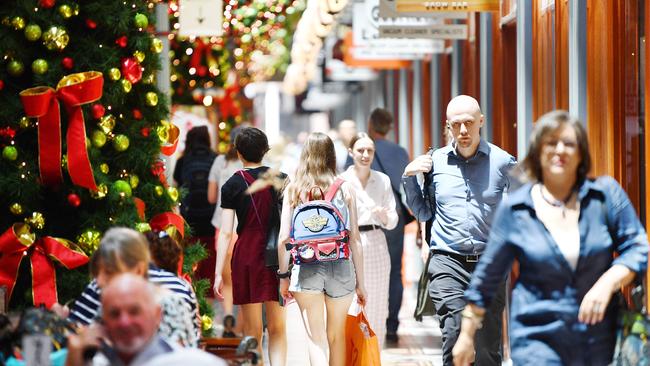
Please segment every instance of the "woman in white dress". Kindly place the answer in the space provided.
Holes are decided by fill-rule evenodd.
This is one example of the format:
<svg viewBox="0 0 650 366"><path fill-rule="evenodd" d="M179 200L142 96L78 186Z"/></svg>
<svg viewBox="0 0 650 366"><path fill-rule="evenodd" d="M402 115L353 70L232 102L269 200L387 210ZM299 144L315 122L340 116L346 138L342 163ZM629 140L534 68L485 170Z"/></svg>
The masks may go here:
<svg viewBox="0 0 650 366"><path fill-rule="evenodd" d="M389 177L383 173L370 169L374 158L375 146L373 141L366 133L358 133L350 142L349 151L354 163L340 176L355 188L359 230L363 249L364 283L367 293L365 310L369 323L376 334L381 348L384 341L386 330L386 320L388 316L388 307L390 259L387 243L383 229L389 230L395 228L398 222L398 216L396 210L396 205Z"/></svg>

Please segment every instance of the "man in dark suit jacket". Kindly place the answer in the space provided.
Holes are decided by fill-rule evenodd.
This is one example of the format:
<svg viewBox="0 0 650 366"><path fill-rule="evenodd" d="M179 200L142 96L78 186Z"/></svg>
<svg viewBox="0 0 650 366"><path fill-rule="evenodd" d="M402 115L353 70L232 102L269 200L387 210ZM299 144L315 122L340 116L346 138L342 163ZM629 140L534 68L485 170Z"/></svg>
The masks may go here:
<svg viewBox="0 0 650 366"><path fill-rule="evenodd" d="M393 117L389 111L377 107L370 115L368 123L368 133L375 143L375 155L371 169L382 172L389 177L397 205L396 207L399 218L398 225L392 230L384 230L388 245L391 261L389 292L389 315L386 322L387 326L386 343L396 343L398 339L396 332L399 325L398 315L401 307L403 290L402 277L402 259L404 244L404 227L406 223L406 216L411 217L403 203L400 191L402 174L409 161L409 156L406 150L397 144L386 139L387 135L393 127ZM352 165L352 159L348 158L346 167Z"/></svg>

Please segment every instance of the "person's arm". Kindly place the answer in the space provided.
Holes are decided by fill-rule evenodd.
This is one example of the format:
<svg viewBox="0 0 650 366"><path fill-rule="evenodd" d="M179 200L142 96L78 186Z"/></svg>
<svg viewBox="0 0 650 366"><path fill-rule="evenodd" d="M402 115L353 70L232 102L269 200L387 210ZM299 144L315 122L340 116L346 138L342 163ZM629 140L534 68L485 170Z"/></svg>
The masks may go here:
<svg viewBox="0 0 650 366"><path fill-rule="evenodd" d="M232 209L223 208L221 222L217 243L217 248L215 270L215 278L213 290L217 298L222 300L223 298L222 292L223 282L222 274L224 267L229 245L233 236L233 230L236 212Z"/></svg>
<svg viewBox="0 0 650 366"><path fill-rule="evenodd" d="M416 175L420 173L426 173L430 171L433 163L431 155L426 154L420 156L406 166L402 180L406 197L406 203L413 213L413 214L419 222L424 222L432 218L433 214L430 203L425 198L421 189L417 182ZM424 187L424 189L429 189L429 187Z"/></svg>
<svg viewBox="0 0 650 366"><path fill-rule="evenodd" d="M619 256L614 259L612 265L596 282L584 297L581 303L578 317L579 321L588 324L594 324L603 320L612 295L622 287L632 282L637 274L645 271L647 267L648 241L646 233L626 193L612 177L601 177L598 182L607 186L606 198L611 204L604 211L607 216L608 230L611 236L615 249Z"/></svg>
<svg viewBox="0 0 650 366"><path fill-rule="evenodd" d="M473 274L469 287L465 293L465 298L469 303L462 312L463 318L459 337L452 351L455 366L468 365L474 360L474 334L481 326L483 316L486 308L488 308L500 285L511 269L517 250L513 244L507 239L512 230L516 230L517 224L510 207L506 204L502 203L496 213L494 219L487 246Z"/></svg>
<svg viewBox="0 0 650 366"><path fill-rule="evenodd" d="M218 182L216 181L209 181L208 184L207 199L210 204L216 204L218 197Z"/></svg>
<svg viewBox="0 0 650 366"><path fill-rule="evenodd" d="M290 184L284 192L288 193L283 197L282 206L281 219L278 242L278 258L279 268L278 272L282 274L289 272L289 266L290 252L286 248L286 244L290 242L290 231L293 212L290 202L292 195L293 188ZM280 278L280 290L281 296L286 299L292 298L291 293L287 290L289 289L290 277Z"/></svg>
<svg viewBox="0 0 650 366"><path fill-rule="evenodd" d="M218 197L219 192L218 191L219 182L218 181L219 172L226 167L220 163L224 160L219 156L215 158L211 167L208 178L208 184L207 199L210 204L216 204Z"/></svg>
<svg viewBox="0 0 650 366"><path fill-rule="evenodd" d="M346 203L348 206L350 224L349 243L356 276L356 292L359 305L365 305L366 297L366 292L364 284L363 251L360 237L360 233L358 229L358 222L356 200L356 195L354 190L347 182L342 185Z"/></svg>
<svg viewBox="0 0 650 366"><path fill-rule="evenodd" d="M384 229L391 230L397 226L399 219L396 208L395 196L393 192L391 184L389 179L382 179L383 187L381 207L385 213L384 217L382 219L382 225Z"/></svg>
<svg viewBox="0 0 650 366"><path fill-rule="evenodd" d="M100 349L102 343L106 338L106 333L103 326L94 322L88 326L82 327L78 330L77 334L71 334L67 340L67 347L68 351L65 363L66 366L73 366L86 365L88 360L84 360L84 354L86 350L93 349Z"/></svg>

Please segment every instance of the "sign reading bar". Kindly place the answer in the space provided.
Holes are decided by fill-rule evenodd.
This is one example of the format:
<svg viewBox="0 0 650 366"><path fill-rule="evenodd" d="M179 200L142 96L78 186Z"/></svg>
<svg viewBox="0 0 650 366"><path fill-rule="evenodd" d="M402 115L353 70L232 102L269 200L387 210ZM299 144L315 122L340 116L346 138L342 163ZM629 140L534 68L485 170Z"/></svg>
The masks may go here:
<svg viewBox="0 0 650 366"><path fill-rule="evenodd" d="M403 38L418 38L433 39L456 40L463 40L468 38L468 26L465 24L439 24L441 25L419 26L411 26L407 27L391 25L380 25L379 27L380 37Z"/></svg>
<svg viewBox="0 0 650 366"><path fill-rule="evenodd" d="M397 12L395 0L379 0L379 18L417 17L431 17L445 19L467 19L467 12L441 12L437 13L433 12L428 13L416 12Z"/></svg>
<svg viewBox="0 0 650 366"><path fill-rule="evenodd" d="M478 0L456 1L434 1L412 0L396 0L396 11L401 12L468 12L499 11L500 9L500 0Z"/></svg>

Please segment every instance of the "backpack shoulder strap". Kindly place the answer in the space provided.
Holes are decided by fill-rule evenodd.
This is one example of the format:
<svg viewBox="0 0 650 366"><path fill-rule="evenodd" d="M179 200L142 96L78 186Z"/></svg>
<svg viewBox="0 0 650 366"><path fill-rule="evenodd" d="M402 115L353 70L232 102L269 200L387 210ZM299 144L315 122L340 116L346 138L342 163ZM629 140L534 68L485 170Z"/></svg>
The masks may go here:
<svg viewBox="0 0 650 366"><path fill-rule="evenodd" d="M236 174L238 174L245 180L248 185L252 184L255 180L253 176L246 170L244 169L240 169L242 170L238 170Z"/></svg>
<svg viewBox="0 0 650 366"><path fill-rule="evenodd" d="M332 201L337 192L345 181L341 178L337 178L330 186L327 190L327 192L324 199L326 201Z"/></svg>

